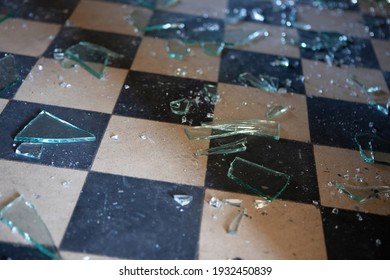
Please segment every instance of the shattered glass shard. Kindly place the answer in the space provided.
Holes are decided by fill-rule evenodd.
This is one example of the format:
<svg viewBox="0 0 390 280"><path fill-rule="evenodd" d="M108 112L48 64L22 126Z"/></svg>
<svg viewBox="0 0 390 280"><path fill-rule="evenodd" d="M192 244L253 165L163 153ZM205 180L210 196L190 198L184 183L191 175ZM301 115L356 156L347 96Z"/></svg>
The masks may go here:
<svg viewBox="0 0 390 280"><path fill-rule="evenodd" d="M179 2L179 0L135 0L135 4L137 5L151 9L156 9L170 6L175 4Z"/></svg>
<svg viewBox="0 0 390 280"><path fill-rule="evenodd" d="M217 86L213 84L205 84L203 88L203 93L209 98L211 102L218 102L220 100L220 96L217 90Z"/></svg>
<svg viewBox="0 0 390 280"><path fill-rule="evenodd" d="M247 209L245 208L241 209L240 210L237 214L233 219L229 225L227 230L227 234L228 233L233 235L237 233L239 225L240 225L242 218L246 215L247 211Z"/></svg>
<svg viewBox="0 0 390 280"><path fill-rule="evenodd" d="M142 32L148 26L149 20L149 14L146 12L138 9L134 9L131 13L131 14L123 18L128 22L128 23L132 25L135 30L135 32Z"/></svg>
<svg viewBox="0 0 390 280"><path fill-rule="evenodd" d="M247 10L244 8L236 8L234 9L227 9L225 12L226 17L225 18L225 22L231 24L237 23L241 21L246 18L247 14Z"/></svg>
<svg viewBox="0 0 390 280"><path fill-rule="evenodd" d="M247 142L246 138L244 138L239 140L229 143L207 149L201 150L196 151L195 156L206 156L220 154L230 154L239 152L247 150L245 145Z"/></svg>
<svg viewBox="0 0 390 280"><path fill-rule="evenodd" d="M217 208L221 208L222 204L222 203L219 199L215 197L211 197L210 202L209 200L209 205L214 207Z"/></svg>
<svg viewBox="0 0 390 280"><path fill-rule="evenodd" d="M265 116L269 119L271 119L279 116L288 112L289 108L290 107L283 105L277 104L275 105L270 107L266 113Z"/></svg>
<svg viewBox="0 0 390 280"><path fill-rule="evenodd" d="M18 77L16 69L15 61L15 57L12 55L8 55L0 59L0 92L8 88L13 85L18 81Z"/></svg>
<svg viewBox="0 0 390 280"><path fill-rule="evenodd" d="M241 205L243 201L240 199L222 199L222 203L237 207L241 207Z"/></svg>
<svg viewBox="0 0 390 280"><path fill-rule="evenodd" d="M253 201L253 207L256 209L261 209L269 205L269 201L264 199L257 199Z"/></svg>
<svg viewBox="0 0 390 280"><path fill-rule="evenodd" d="M92 134L69 123L45 111L42 111L31 121L15 136L14 140L22 142L54 143L88 142L96 140L96 137Z"/></svg>
<svg viewBox="0 0 390 280"><path fill-rule="evenodd" d="M217 43L209 42L202 42L201 45L203 52L209 55L219 56L222 52L224 50L225 44L224 42Z"/></svg>
<svg viewBox="0 0 390 280"><path fill-rule="evenodd" d="M382 196L390 194L390 186L361 186L342 183L336 182L335 186L339 192L346 194L349 198L357 202L361 203L371 198L379 198Z"/></svg>
<svg viewBox="0 0 390 280"><path fill-rule="evenodd" d="M44 254L53 259L62 259L53 241L49 231L32 204L28 202L20 195L15 199L0 210L0 220L11 229L17 231L25 240L29 242Z"/></svg>
<svg viewBox="0 0 390 280"><path fill-rule="evenodd" d="M200 17L195 17L197 18L190 19L184 22L185 28L184 36L183 41L187 44L194 44L198 45L202 43L219 43L223 41L223 28L220 21L208 18Z"/></svg>
<svg viewBox="0 0 390 280"><path fill-rule="evenodd" d="M360 155L365 162L382 164L386 165L390 165L390 153L379 152L379 147L390 147L390 141L369 133L359 133L355 135L354 140L358 146Z"/></svg>
<svg viewBox="0 0 390 280"><path fill-rule="evenodd" d="M290 65L289 59L286 57L281 57L271 62L270 65L276 67L278 66L289 67Z"/></svg>
<svg viewBox="0 0 390 280"><path fill-rule="evenodd" d="M249 190L258 195L266 199L271 202L281 194L287 186L290 180L290 176L281 172L276 171L254 163L246 160L239 157L236 157L231 163L227 175L228 177Z"/></svg>
<svg viewBox="0 0 390 280"><path fill-rule="evenodd" d="M385 115L388 116L389 114L389 109L388 102L386 106L379 104L373 100L371 100L367 103L372 106L373 106L379 111Z"/></svg>
<svg viewBox="0 0 390 280"><path fill-rule="evenodd" d="M269 36L269 34L267 30L263 29L254 29L244 28L230 27L226 27L225 32L224 41L226 46L238 46L248 44L255 40L260 38Z"/></svg>
<svg viewBox="0 0 390 280"><path fill-rule="evenodd" d="M175 100L170 102L170 107L172 112L177 115L186 115L188 112L190 108L191 102L186 98L181 98L183 99Z"/></svg>
<svg viewBox="0 0 390 280"><path fill-rule="evenodd" d="M292 24L292 28L293 27L304 30L309 30L313 27L311 25L306 23L300 22L293 22Z"/></svg>
<svg viewBox="0 0 390 280"><path fill-rule="evenodd" d="M174 200L179 204L182 206L185 206L191 203L193 199L193 196L189 195L188 195L177 194L173 195Z"/></svg>
<svg viewBox="0 0 390 280"><path fill-rule="evenodd" d="M364 84L356 75L350 75L348 79L347 80L348 83L356 85L364 92L370 94L378 94L383 93L383 91L381 87L377 86L371 86L369 87Z"/></svg>
<svg viewBox="0 0 390 280"><path fill-rule="evenodd" d="M82 41L68 48L65 52L66 57L75 61L83 67L93 75L99 79L103 77L103 73L105 68L108 64L111 58L119 58L124 56L119 54L118 54L104 47L94 44L87 42Z"/></svg>
<svg viewBox="0 0 390 280"><path fill-rule="evenodd" d="M260 22L264 22L265 18L263 10L259 8L253 8L255 9L251 9L249 14L252 20Z"/></svg>
<svg viewBox="0 0 390 280"><path fill-rule="evenodd" d="M229 120L215 121L207 123L204 123L200 126L190 127L185 129L187 136L190 140L202 140L213 139L235 135L243 134L248 135L267 137L271 137L276 140L280 140L280 127L279 123L273 121L253 119L254 120Z"/></svg>
<svg viewBox="0 0 390 280"><path fill-rule="evenodd" d="M334 53L342 49L347 46L350 42L347 36L336 32L319 32L314 38L305 36L307 34L300 34L300 47L304 49L310 49L313 51L327 51L331 53Z"/></svg>
<svg viewBox="0 0 390 280"><path fill-rule="evenodd" d="M191 51L191 49L186 46L181 40L175 39L169 39L167 42L166 49L168 53L168 54L171 58L180 59L184 59Z"/></svg>
<svg viewBox="0 0 390 280"><path fill-rule="evenodd" d="M21 143L17 148L15 152L16 155L18 155L30 158L36 159L40 159L42 154L43 146L41 143L35 143L23 142L25 143Z"/></svg>
<svg viewBox="0 0 390 280"><path fill-rule="evenodd" d="M247 72L243 72L245 73L240 74L238 78L241 83L253 86L254 87L261 89L268 92L275 92L284 93L284 89L282 92L279 90L279 80L277 77L273 77L265 75L259 75L259 77L258 78Z"/></svg>

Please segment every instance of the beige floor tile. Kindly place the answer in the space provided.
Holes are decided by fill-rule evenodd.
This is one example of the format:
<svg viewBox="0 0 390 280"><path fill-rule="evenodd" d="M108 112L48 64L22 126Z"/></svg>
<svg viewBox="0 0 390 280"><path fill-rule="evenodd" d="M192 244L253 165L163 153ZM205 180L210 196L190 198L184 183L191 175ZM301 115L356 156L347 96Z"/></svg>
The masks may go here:
<svg viewBox="0 0 390 280"><path fill-rule="evenodd" d="M213 0L212 3L208 0L199 0L195 1L189 0L181 0L178 4L160 9L169 12L174 12L193 15L203 16L207 15L208 17L221 18L225 18L225 8L226 10L228 0Z"/></svg>
<svg viewBox="0 0 390 280"><path fill-rule="evenodd" d="M221 101L215 105L215 119L223 120L224 119L266 119L265 115L268 104L283 104L291 107L287 113L273 119L281 124L281 138L290 139L306 142L310 141L310 136L308 126L308 121L306 100L304 95L296 94L278 94L265 92L255 88L218 83L218 91L221 96Z"/></svg>
<svg viewBox="0 0 390 280"><path fill-rule="evenodd" d="M90 254L88 253L79 253L67 251L61 251L60 253L63 259L66 260L86 260L84 261L93 260L118 260L118 259L106 256Z"/></svg>
<svg viewBox="0 0 390 280"><path fill-rule="evenodd" d="M371 41L376 54L377 58L382 70L386 71L390 71L390 42L385 40L380 40L372 39Z"/></svg>
<svg viewBox="0 0 390 280"><path fill-rule="evenodd" d="M252 205L253 201L259 197L240 194L236 194L218 191L207 190L204 203L199 249L199 259L231 259L235 258L250 259L326 259L326 251L324 241L320 210L312 205L276 200L264 208L256 210ZM218 209L209 205L208 202L212 196L219 198L235 198L244 200L242 206L248 209L248 217L243 217L237 233L233 235L227 233L227 229L230 222L239 210L235 206L225 205Z"/></svg>
<svg viewBox="0 0 390 280"><path fill-rule="evenodd" d="M341 194L337 192L334 182L347 183L355 184L365 186L375 186L390 185L390 166L386 166L377 164L371 164L363 162L358 151L314 145L314 150L321 204L325 206L331 207L385 215L390 215L390 199L371 199L361 203L356 202L348 198L345 194ZM360 177L364 179L363 183L356 183Z"/></svg>
<svg viewBox="0 0 390 280"><path fill-rule="evenodd" d="M66 69L61 66L59 61L52 59L41 58L27 77L15 96L15 99L20 100L67 107L96 111L100 112L111 113L118 97L127 74L127 70L115 68L106 68L106 76L99 80L81 67L74 69ZM69 83L70 87L66 87Z"/></svg>
<svg viewBox="0 0 390 280"><path fill-rule="evenodd" d="M190 55L187 56L182 60L169 57L166 48L167 40L150 38L144 38L139 47L134 61L131 67L132 70L153 73L171 76L176 76L213 81L218 81L218 75L220 58L215 56L211 56L204 53L203 52L200 47L191 47L192 51Z"/></svg>
<svg viewBox="0 0 390 280"><path fill-rule="evenodd" d="M0 178L1 194L0 202L7 201L11 195L18 193L22 194L26 200L32 203L49 230L56 245L59 246L77 201L88 172L67 169L57 168L33 164L28 164L14 161L0 160L0 168L3 172ZM8 242L16 242L20 240L20 236L15 236L7 227L3 226L0 229L0 240Z"/></svg>
<svg viewBox="0 0 390 280"><path fill-rule="evenodd" d="M8 100L6 99L1 99L0 97L0 114L2 112L5 107L8 103Z"/></svg>
<svg viewBox="0 0 390 280"><path fill-rule="evenodd" d="M14 18L13 19L9 19L0 24L0 38L8 38L0 40L0 51L5 52L9 52L17 54L32 56L40 56L45 51L60 29L60 25L49 23L45 23Z"/></svg>
<svg viewBox="0 0 390 280"><path fill-rule="evenodd" d="M197 149L201 149L208 148L208 141L192 141L188 140L184 132L185 126L152 121L113 116L110 121L93 165L92 169L96 171L148 179L187 184L198 186L204 186L205 175L207 160L205 157L196 158L193 154ZM113 135L118 135L119 139L115 140L110 137ZM160 149L162 144L165 149Z"/></svg>
<svg viewBox="0 0 390 280"><path fill-rule="evenodd" d="M357 68L353 66L346 66L346 65L339 67L329 66L325 63L302 59L302 63L303 73L305 77L305 84L306 94L309 96L320 96L328 98L364 103L367 103L369 99L374 99L378 101L382 101L386 100L386 95L382 94L377 96L370 95L361 90L358 86L347 81L350 76L354 75L367 86L380 86L385 92L389 92L385 81L383 75L379 70L363 68Z"/></svg>

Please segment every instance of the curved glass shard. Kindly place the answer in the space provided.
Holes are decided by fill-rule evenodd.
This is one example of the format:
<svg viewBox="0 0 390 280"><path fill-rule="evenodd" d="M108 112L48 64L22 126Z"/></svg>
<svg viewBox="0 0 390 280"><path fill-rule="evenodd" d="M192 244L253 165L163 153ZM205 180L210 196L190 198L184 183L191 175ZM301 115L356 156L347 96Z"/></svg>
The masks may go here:
<svg viewBox="0 0 390 280"><path fill-rule="evenodd" d="M346 194L349 198L357 202L361 203L369 199L374 198L379 198L380 196L387 195L387 199L389 197L390 193L390 186L360 186L336 182L336 187L339 192Z"/></svg>
<svg viewBox="0 0 390 280"><path fill-rule="evenodd" d="M247 209L245 208L241 209L240 210L237 214L233 219L229 225L227 230L227 234L228 233L233 235L237 233L239 225L240 225L242 219L245 215L247 211Z"/></svg>
<svg viewBox="0 0 390 280"><path fill-rule="evenodd" d="M8 55L0 59L0 93L2 92L1 91L6 89L13 85L18 81L18 77L16 69L15 61L15 57L12 55Z"/></svg>
<svg viewBox="0 0 390 280"><path fill-rule="evenodd" d="M43 148L43 144L39 143L35 143L23 142L25 143L21 143L17 148L15 152L16 155L18 155L30 158L39 159L41 158Z"/></svg>
<svg viewBox="0 0 390 280"><path fill-rule="evenodd" d="M379 147L390 147L390 141L369 133L359 133L355 135L354 140L358 146L360 155L365 162L382 164L386 165L390 165L390 153L380 152L378 150Z"/></svg>
<svg viewBox="0 0 390 280"><path fill-rule="evenodd" d="M166 49L168 53L168 54L171 58L180 59L184 59L191 51L191 49L186 46L181 40L175 39L169 39L167 42Z"/></svg>
<svg viewBox="0 0 390 280"><path fill-rule="evenodd" d="M220 154L230 154L239 152L247 150L245 145L247 142L246 138L244 138L239 140L229 143L215 147L214 147L207 149L199 150L195 152L195 156L206 156Z"/></svg>
<svg viewBox="0 0 390 280"><path fill-rule="evenodd" d="M210 101L214 103L219 101L221 98L218 92L217 87L216 85L212 84L205 84L203 88L203 92L210 100Z"/></svg>
<svg viewBox="0 0 390 280"><path fill-rule="evenodd" d="M149 15L145 12L141 10L137 9L134 9L131 13L131 14L124 18L128 23L132 25L136 32L144 31L144 29L148 26L149 20Z"/></svg>
<svg viewBox="0 0 390 280"><path fill-rule="evenodd" d="M17 134L14 139L15 141L26 142L51 143L61 143L80 142L84 142L95 141L96 139L95 135L82 129L59 118L45 111L41 111L38 115Z"/></svg>
<svg viewBox="0 0 390 280"><path fill-rule="evenodd" d="M177 115L186 115L188 112L190 108L191 102L186 98L181 98L183 99L175 100L170 102L170 107L172 112Z"/></svg>

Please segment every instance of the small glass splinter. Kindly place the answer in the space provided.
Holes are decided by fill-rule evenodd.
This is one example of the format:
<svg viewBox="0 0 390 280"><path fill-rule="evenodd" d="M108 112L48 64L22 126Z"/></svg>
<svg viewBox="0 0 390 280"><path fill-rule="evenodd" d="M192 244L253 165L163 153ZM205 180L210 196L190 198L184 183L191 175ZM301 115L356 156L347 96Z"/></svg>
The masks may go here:
<svg viewBox="0 0 390 280"><path fill-rule="evenodd" d="M21 143L17 148L15 152L16 154L22 156L35 159L40 159L42 154L43 144L39 143L34 143L24 142L26 143Z"/></svg>
<svg viewBox="0 0 390 280"><path fill-rule="evenodd" d="M15 136L14 140L18 142L27 142L50 143L59 143L82 142L86 142L95 141L96 137L92 134L69 123L45 111L41 111L40 113Z"/></svg>
<svg viewBox="0 0 390 280"><path fill-rule="evenodd" d="M289 108L288 106L280 105L281 104L277 104L269 108L265 115L268 119L271 119L279 116L288 112Z"/></svg>
<svg viewBox="0 0 390 280"><path fill-rule="evenodd" d="M246 214L247 210L245 207L243 210L242 208L233 219L229 225L228 229L227 230L228 233L234 235L237 233L238 229L239 226L241 221L245 214Z"/></svg>
<svg viewBox="0 0 390 280"><path fill-rule="evenodd" d="M177 115L186 115L188 112L190 108L191 103L188 99L184 98L181 99L177 100L175 100L170 102L170 106L172 113L176 114Z"/></svg>
<svg viewBox="0 0 390 280"><path fill-rule="evenodd" d="M237 207L241 207L241 205L243 201L240 199L222 199L222 203Z"/></svg>
<svg viewBox="0 0 390 280"><path fill-rule="evenodd" d="M230 154L239 152L247 150L245 145L247 142L246 138L244 138L239 140L229 143L207 149L200 150L196 151L195 156L204 156L220 154Z"/></svg>
<svg viewBox="0 0 390 280"><path fill-rule="evenodd" d="M355 141L358 146L361 157L365 162L372 163L377 163L386 165L390 165L390 153L379 152L377 148L380 147L385 147L390 145L390 141L389 141L368 133L357 133L354 138Z"/></svg>
<svg viewBox="0 0 390 280"><path fill-rule="evenodd" d="M347 184L340 183L336 182L336 187L339 191L340 192L345 194L351 199L357 202L361 203L371 198L377 198L381 195L390 194L390 186L359 186Z"/></svg>
<svg viewBox="0 0 390 280"><path fill-rule="evenodd" d="M287 186L290 180L290 176L286 174L276 171L254 163L238 157L236 157L231 163L227 175L228 177L249 190L258 195L266 199L271 202L281 194Z"/></svg>
<svg viewBox="0 0 390 280"><path fill-rule="evenodd" d="M171 58L182 59L184 59L191 51L181 40L175 39L169 39L167 42L166 51L167 49L168 54Z"/></svg>
<svg viewBox="0 0 390 280"><path fill-rule="evenodd" d="M222 204L222 203L218 198L214 197L212 197L209 202L209 205L214 207L217 208L221 208Z"/></svg>
<svg viewBox="0 0 390 280"><path fill-rule="evenodd" d="M283 91L279 89L279 79L276 77L272 77L265 75L259 75L259 77L258 78L252 75L251 73L246 72L239 75L239 81L245 84L248 84L254 87L256 87L265 91L270 92L274 92L285 93L284 89Z"/></svg>
<svg viewBox="0 0 390 280"><path fill-rule="evenodd" d="M189 195L182 195L177 194L173 195L174 200L179 204L182 206L186 206L186 205L190 204L193 199L193 196Z"/></svg>
<svg viewBox="0 0 390 280"><path fill-rule="evenodd" d="M8 55L0 59L0 92L3 90L8 88L16 83L18 79L17 71L16 70L15 59L13 55Z"/></svg>
<svg viewBox="0 0 390 280"><path fill-rule="evenodd" d="M22 196L19 196L0 210L0 221L7 225L10 229L15 230L27 241L31 243L40 251L52 259L62 259L45 224L40 217L32 204L26 201Z"/></svg>

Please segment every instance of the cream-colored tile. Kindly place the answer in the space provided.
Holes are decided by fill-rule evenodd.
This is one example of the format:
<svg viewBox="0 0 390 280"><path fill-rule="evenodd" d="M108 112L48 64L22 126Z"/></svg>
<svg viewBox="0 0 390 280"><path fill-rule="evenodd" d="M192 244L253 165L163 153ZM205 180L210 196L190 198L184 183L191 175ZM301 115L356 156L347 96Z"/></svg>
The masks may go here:
<svg viewBox="0 0 390 280"><path fill-rule="evenodd" d="M372 39L371 41L376 54L377 58L382 70L386 71L390 71L390 42L385 40L380 40Z"/></svg>
<svg viewBox="0 0 390 280"><path fill-rule="evenodd" d="M385 215L390 215L390 199L370 199L363 203L359 203L352 200L344 194L341 194L336 190L334 182L337 181L341 183L353 184L365 186L373 186L390 185L390 166L366 163L362 160L358 151L315 145L314 150L321 204L325 206L337 208L346 209ZM363 177L363 182L359 184L356 180Z"/></svg>
<svg viewBox="0 0 390 280"><path fill-rule="evenodd" d="M61 251L60 253L62 258L65 260L86 260L84 261L93 260L119 260L116 258L106 256L98 255L97 255L86 253L79 253L67 251Z"/></svg>
<svg viewBox="0 0 390 280"><path fill-rule="evenodd" d="M205 157L197 158L192 154L198 149L208 148L208 141L192 141L188 140L184 132L185 126L160 122L114 116L112 116L93 165L92 170L141 178L194 185L197 186L204 186L207 159ZM118 135L119 139L115 140L110 137L113 135Z"/></svg>
<svg viewBox="0 0 390 280"><path fill-rule="evenodd" d="M134 61L131 67L132 70L153 73L171 76L177 76L212 81L218 81L219 66L220 58L215 56L206 55L199 47L192 47L192 53L181 60L169 57L166 48L167 40L151 38L143 38L143 39L139 47Z"/></svg>
<svg viewBox="0 0 390 280"><path fill-rule="evenodd" d="M312 205L276 200L264 208L257 210L252 206L253 201L259 197L240 194L215 191L208 189L205 196L206 200L203 209L199 248L199 259L231 259L235 258L250 259L327 259L320 211ZM218 209L207 204L212 195L218 198L235 198L244 200L242 206L248 209L247 217L243 217L236 235L227 234L228 225L239 210L235 206L225 205Z"/></svg>
<svg viewBox="0 0 390 280"><path fill-rule="evenodd" d="M67 169L44 166L36 164L30 164L12 161L0 160L0 168L2 172L0 179L0 183L2 196L0 198L3 203L8 200L10 196L19 193L28 201L34 205L38 213L46 225L51 234L56 245L59 246L62 239L85 180L87 172ZM0 229L0 237L1 241L10 242L16 242L20 241L20 237L14 235L7 227L3 226Z"/></svg>
<svg viewBox="0 0 390 280"><path fill-rule="evenodd" d="M208 17L221 18L225 18L225 11L228 5L228 0L213 0L212 3L208 0L199 0L195 1L189 0L182 0L175 5L159 9L161 10L165 10L168 12L174 12L188 14L192 15L203 16L207 15Z"/></svg>
<svg viewBox="0 0 390 280"><path fill-rule="evenodd" d="M45 23L15 18L7 20L0 24L0 38L4 38L0 40L0 51L5 52L9 52L17 54L32 56L40 56L47 48L60 29L60 25L49 23Z"/></svg>
<svg viewBox="0 0 390 280"><path fill-rule="evenodd" d="M219 120L228 119L266 119L265 115L268 104L281 104L291 106L289 112L273 119L281 124L281 138L290 139L306 142L310 141L310 135L308 127L308 121L306 99L305 95L295 94L279 94L266 92L256 88L218 83L218 91L221 97L221 101L215 105L215 111L214 118Z"/></svg>
<svg viewBox="0 0 390 280"><path fill-rule="evenodd" d="M354 75L367 86L380 86L385 92L389 92L385 81L383 75L379 70L363 68L359 68L352 66L344 65L340 67L329 66L325 63L302 59L302 67L305 78L305 84L306 94L309 96L320 96L328 98L335 99L357 102L367 103L369 99L374 99L378 101L386 101L386 94L376 95L369 95L363 91L356 85L347 81L352 75Z"/></svg>
<svg viewBox="0 0 390 280"><path fill-rule="evenodd" d="M0 115L1 113L5 107L8 103L8 100L6 99L1 99L0 97Z"/></svg>
<svg viewBox="0 0 390 280"><path fill-rule="evenodd" d="M118 97L127 74L127 70L115 68L106 68L106 76L99 80L81 67L74 69L66 69L61 66L59 61L52 59L41 58L29 74L15 96L15 99L26 101L66 107L96 111L100 112L111 113ZM66 87L69 83L70 87Z"/></svg>

